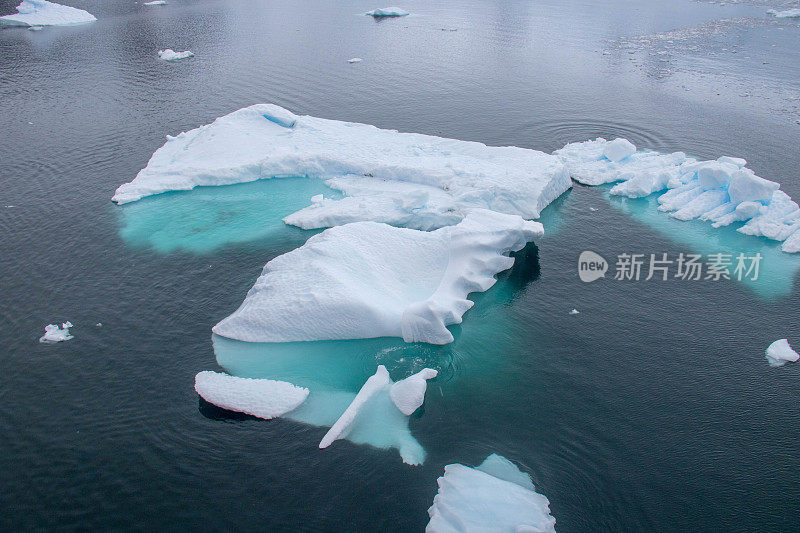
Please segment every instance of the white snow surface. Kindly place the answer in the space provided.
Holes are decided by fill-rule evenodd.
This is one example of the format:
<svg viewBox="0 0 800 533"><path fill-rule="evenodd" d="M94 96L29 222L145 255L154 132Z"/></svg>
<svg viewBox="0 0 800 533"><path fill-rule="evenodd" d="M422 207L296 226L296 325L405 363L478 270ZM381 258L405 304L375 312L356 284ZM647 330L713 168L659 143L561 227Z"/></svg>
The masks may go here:
<svg viewBox="0 0 800 533"><path fill-rule="evenodd" d="M212 123L172 137L154 153L147 165L134 180L119 187L112 199L120 205L146 196L173 190L187 190L199 186L234 184L268 178L308 176L328 179L355 199L329 200L286 218L287 222L305 228L316 228L358 220L392 221L406 218L409 226L424 229L442 226L461 219L470 208L483 208L533 219L538 218L541 210L572 186L568 172L558 157L533 150L515 147L490 147L480 143L381 129L368 125L295 115L281 107L270 104L256 104L219 118Z"/></svg>
<svg viewBox="0 0 800 533"><path fill-rule="evenodd" d="M68 329L74 325L68 321L62 324L61 328L56 324L50 324L45 327L45 333L38 341L42 343L54 343L69 340L73 338Z"/></svg>
<svg viewBox="0 0 800 533"><path fill-rule="evenodd" d="M299 387L287 382L264 379L254 379L237 377L222 373L207 371L202 371L195 376L195 390L202 398L212 404L227 410L244 413L265 419L271 419L285 414L295 409L305 401L309 394L309 389Z"/></svg>
<svg viewBox="0 0 800 533"><path fill-rule="evenodd" d="M158 50L159 58L166 61L173 61L195 56L191 51L174 52L176 51L170 49Z"/></svg>
<svg viewBox="0 0 800 533"><path fill-rule="evenodd" d="M504 533L533 532L542 533L555 533L555 520L550 513L548 500L544 495L537 493L528 475L521 472L508 460L493 453L479 467L471 468L458 463L445 466L445 474L438 479L439 490L428 512L430 521L426 529L427 533Z"/></svg>
<svg viewBox="0 0 800 533"><path fill-rule="evenodd" d="M793 9L782 10L780 11L772 9L767 11L768 14L772 15L777 18L800 18L800 8L791 8Z"/></svg>
<svg viewBox="0 0 800 533"><path fill-rule="evenodd" d="M366 13L366 15L377 17L397 17L406 16L410 13L398 7L391 6L393 7L379 8Z"/></svg>
<svg viewBox="0 0 800 533"><path fill-rule="evenodd" d="M43 0L23 0L16 8L19 13L0 17L0 24L23 26L37 26L70 25L89 23L98 20L93 15L83 10Z"/></svg>
<svg viewBox="0 0 800 533"><path fill-rule="evenodd" d="M747 167L744 159L726 156L710 161L699 161L680 152L665 154L652 151L638 151L614 162L604 155L611 145L618 142L599 138L595 140L569 144L555 153L565 163L573 179L588 185L597 185L619 182L610 190L611 194L637 198L664 191L658 199L660 211L669 212L672 217L682 220L698 219L711 222L714 227L726 226L736 222L745 222L737 231L745 234L764 237L782 242L782 250L791 253L800 251L800 208L787 194L780 190L778 183L760 177Z"/></svg>
<svg viewBox="0 0 800 533"><path fill-rule="evenodd" d="M427 368L392 385L390 392L390 397L397 408L404 414L409 416L415 412L423 404L427 387L427 380L434 378L438 374L436 370Z"/></svg>
<svg viewBox="0 0 800 533"><path fill-rule="evenodd" d="M800 358L800 354L793 350L789 344L787 339L781 339L772 343L766 350L766 357L770 365L770 366L777 367L782 366L787 362L796 362Z"/></svg>
<svg viewBox="0 0 800 533"><path fill-rule="evenodd" d="M331 228L310 238L304 245L269 262L239 308L213 328L214 333L229 338L253 342L278 342L389 337L402 337L406 342L450 343L454 338L446 326L461 323L462 315L474 305L467 297L468 293L488 290L496 281L494 275L511 267L515 260L506 254L520 249L544 231L540 223L487 210L473 210L459 224L427 232L370 222L359 222Z"/></svg>

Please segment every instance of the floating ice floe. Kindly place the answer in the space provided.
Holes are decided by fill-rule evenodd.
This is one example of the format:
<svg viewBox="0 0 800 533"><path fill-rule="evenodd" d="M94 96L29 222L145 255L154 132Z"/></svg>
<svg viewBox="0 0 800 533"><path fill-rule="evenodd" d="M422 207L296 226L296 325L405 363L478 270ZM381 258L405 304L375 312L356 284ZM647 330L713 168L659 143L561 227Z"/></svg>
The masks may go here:
<svg viewBox="0 0 800 533"><path fill-rule="evenodd" d="M362 60L362 58L355 57L347 60L349 64L350 63L354 63L361 62Z"/></svg>
<svg viewBox="0 0 800 533"><path fill-rule="evenodd" d="M569 313L571 315L576 315L580 313L578 310L573 308Z"/></svg>
<svg viewBox="0 0 800 533"><path fill-rule="evenodd" d="M779 10L772 9L768 10L767 13L777 18L800 18L800 8L792 8L792 9L777 11Z"/></svg>
<svg viewBox="0 0 800 533"><path fill-rule="evenodd" d="M533 150L514 147L489 147L480 143L379 129L373 126L296 115L273 104L260 104L245 108L220 118L208 125L168 138L168 142L154 153L147 165L134 180L119 187L112 199L120 205L146 196L174 190L187 190L200 186L233 184L271 178L304 176L329 179L327 185L342 191L351 198L318 202L284 220L309 230L363 219L423 229L431 229L458 222L474 207L523 216L528 219L538 218L541 210L572 186L566 168L557 157Z"/></svg>
<svg viewBox="0 0 800 533"><path fill-rule="evenodd" d="M73 338L68 329L74 325L68 321L62 324L61 328L56 324L50 324L45 327L45 333L39 340L40 343L54 343L69 340Z"/></svg>
<svg viewBox="0 0 800 533"><path fill-rule="evenodd" d="M439 490L428 512L431 519L425 531L431 533L495 532L502 533L555 533L555 518L550 514L549 501L544 495L537 493L529 475L523 473L511 462L499 455L491 454L479 467L471 468L458 463L445 466L445 474L438 479Z"/></svg>
<svg viewBox="0 0 800 533"><path fill-rule="evenodd" d="M149 2L145 2L141 5L153 6L157 6L164 5L168 4L166 0L154 0Z"/></svg>
<svg viewBox="0 0 800 533"><path fill-rule="evenodd" d="M796 362L800 358L800 354L793 350L789 344L787 339L781 339L772 343L766 350L766 357L770 365L770 366L777 367L782 366L787 362Z"/></svg>
<svg viewBox="0 0 800 533"><path fill-rule="evenodd" d="M377 18L388 17L400 17L409 15L410 13L398 7L387 7L385 8L381 8L375 9L366 13L366 15L372 16Z"/></svg>
<svg viewBox="0 0 800 533"><path fill-rule="evenodd" d="M192 57L195 55L190 51L176 52L171 49L166 49L164 50L159 50L158 53L160 59L167 61L173 61Z"/></svg>
<svg viewBox="0 0 800 533"><path fill-rule="evenodd" d="M523 248L525 244L544 233L540 223L487 210L473 210L460 223L430 232L395 227L380 223L360 222L332 228L312 237L301 247L270 261L238 310L213 327L214 333L229 338L252 342L281 342L384 337L401 337L407 342L450 343L454 338L446 326L460 323L462 315L474 304L466 298L469 293L487 291L496 281L494 275L511 267L515 260L506 254Z"/></svg>
<svg viewBox="0 0 800 533"><path fill-rule="evenodd" d="M726 226L736 222L744 222L738 231L748 235L761 236L782 242L782 250L791 253L800 251L800 208L787 194L779 190L780 184L759 177L747 167L744 159L724 156L712 161L699 161L679 152L664 154L652 151L626 151L619 150L624 140L609 141L599 138L595 140L570 144L555 152L566 164L573 179L588 185L597 185L619 182L610 190L611 194L637 198L666 190L658 199L660 211L669 212L672 217L682 220L698 219L711 222L714 227Z"/></svg>
<svg viewBox="0 0 800 533"><path fill-rule="evenodd" d="M93 15L83 10L43 0L23 0L16 8L19 13L0 17L0 24L23 26L31 26L74 25L92 22L98 20Z"/></svg>
<svg viewBox="0 0 800 533"><path fill-rule="evenodd" d="M271 419L283 415L296 408L305 401L309 394L309 390L286 382L266 379L253 379L237 377L226 374L209 371L204 371L197 374L195 380L195 390L206 401L224 409L247 414L265 419Z"/></svg>

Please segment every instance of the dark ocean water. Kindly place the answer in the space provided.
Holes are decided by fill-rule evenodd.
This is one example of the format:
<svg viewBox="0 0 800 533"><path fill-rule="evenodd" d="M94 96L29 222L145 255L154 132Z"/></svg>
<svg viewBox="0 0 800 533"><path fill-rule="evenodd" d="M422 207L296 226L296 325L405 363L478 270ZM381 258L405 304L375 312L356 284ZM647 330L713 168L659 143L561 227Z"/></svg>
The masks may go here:
<svg viewBox="0 0 800 533"><path fill-rule="evenodd" d="M396 453L343 442L318 451L324 429L285 420L264 421L229 415L200 402L192 386L196 372L218 368L210 328L238 306L267 260L301 245L311 233L277 223L318 189L316 184L263 183L161 196L120 208L109 201L117 186L132 179L169 134L176 134L253 103L274 102L300 113L390 128L551 151L570 141L623 134L642 148L683 151L699 157L738 156L797 200L800 189L800 22L767 18L764 6L697 2L413 1L401 5L416 15L378 23L356 14L381 6L361 1L323 2L169 0L168 6L147 7L128 1L70 0L100 20L82 27L0 31L0 529L120 529L421 531L445 463L477 464L494 451L518 463L550 501L559 531L798 531L800 452L800 364L770 369L763 356L766 345L783 336L800 345L800 300L796 292L798 261L758 238L742 244L733 232L718 234L702 223L678 223L651 212L649 202L609 201L605 190L576 186L543 214L548 235L519 254L518 264L467 313L449 347L406 346L402 349L443 370L410 428L429 454L423 467L403 465ZM710 252L717 246L762 251L768 276L759 286L732 282L622 281L579 282L576 264L581 250L595 250L610 259L621 253ZM380 362L402 374L399 358L363 351L354 389ZM38 344L44 325L71 320L75 339L55 345ZM156 49L192 50L197 57L173 64L157 60ZM0 0L0 14L12 13L15 2Z"/></svg>

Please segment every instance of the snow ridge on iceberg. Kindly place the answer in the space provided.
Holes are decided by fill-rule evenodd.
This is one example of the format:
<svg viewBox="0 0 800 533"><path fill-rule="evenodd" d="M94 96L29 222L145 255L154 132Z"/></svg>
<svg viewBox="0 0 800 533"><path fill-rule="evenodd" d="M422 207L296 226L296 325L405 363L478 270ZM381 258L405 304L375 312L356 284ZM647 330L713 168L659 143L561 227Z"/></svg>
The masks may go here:
<svg viewBox="0 0 800 533"><path fill-rule="evenodd" d="M539 223L486 210L472 210L460 224L429 232L396 227L374 222L359 222L332 228L312 237L303 246L270 261L238 310L213 327L214 333L229 338L252 342L280 342L389 337L402 337L406 342L450 343L454 338L446 326L460 323L463 315L474 304L466 298L469 293L488 290L496 281L494 275L511 267L515 260L506 254L519 250L544 231Z"/></svg>
<svg viewBox="0 0 800 533"><path fill-rule="evenodd" d="M430 521L426 529L428 533L494 532L521 533L555 533L555 519L550 514L548 498L536 492L530 476L519 471L513 463L498 455L492 453L479 467L471 468L458 463L445 466L445 474L438 479L439 490L429 510Z"/></svg>
<svg viewBox="0 0 800 533"><path fill-rule="evenodd" d="M658 199L659 209L680 220L698 219L711 222L716 227L726 226L736 222L745 222L737 231L749 235L760 236L782 242L782 250L789 253L800 252L800 208L788 195L779 189L779 184L760 177L747 167L744 159L724 156L712 161L699 161L680 152L665 154L652 151L636 151L632 144L622 139L611 141L599 138L595 140L569 144L554 153L566 163L572 178L586 185L597 185L619 182L610 190L611 194L637 198L666 190ZM616 152L614 145L630 144L634 151Z"/></svg>
<svg viewBox="0 0 800 533"><path fill-rule="evenodd" d="M566 169L557 157L533 150L514 147L490 147L480 143L381 129L368 125L296 115L276 105L259 103L217 119L212 123L172 137L154 153L147 165L134 180L119 187L112 199L120 205L146 196L174 190L188 190L198 186L223 185L253 181L264 178L295 177L335 178L343 190L353 191L359 201L326 202L322 211L306 211L296 223L302 227L320 227L358 220L390 221L406 217L414 228L416 218L446 216L448 221L462 219L467 209L483 208L533 219L538 218L541 210L572 186ZM388 220L382 218L382 211L389 204L393 205ZM436 221L438 228L447 224Z"/></svg>
<svg viewBox="0 0 800 533"><path fill-rule="evenodd" d="M98 20L93 15L84 10L55 3L44 0L23 0L16 8L19 13L0 17L0 24L35 27L53 25L72 25L88 23Z"/></svg>

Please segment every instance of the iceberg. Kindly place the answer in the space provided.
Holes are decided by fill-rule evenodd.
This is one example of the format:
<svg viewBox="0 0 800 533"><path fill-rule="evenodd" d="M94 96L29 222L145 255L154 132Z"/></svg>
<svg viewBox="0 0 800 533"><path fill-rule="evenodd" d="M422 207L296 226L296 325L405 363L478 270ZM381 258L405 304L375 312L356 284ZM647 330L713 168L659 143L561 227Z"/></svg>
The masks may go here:
<svg viewBox="0 0 800 533"><path fill-rule="evenodd" d="M299 215L297 221L303 228L320 227L358 220L381 220L373 217L391 204L391 218L445 217L433 225L440 227L463 217L468 209L482 208L532 219L539 218L542 209L571 187L568 171L558 157L533 150L515 147L490 147L480 143L380 129L373 126L296 115L274 104L256 104L219 118L212 123L172 137L154 153L147 165L132 181L119 187L112 200L122 204L167 191L188 190L199 186L236 184L265 178L312 177L330 180L358 200L328 201Z"/></svg>
<svg viewBox="0 0 800 533"><path fill-rule="evenodd" d="M270 419L281 416L296 408L305 401L309 394L309 389L299 387L287 382L264 379L254 379L237 377L221 373L209 371L204 371L197 374L195 378L195 390L206 401L227 410L248 414L259 418Z"/></svg>
<svg viewBox="0 0 800 533"><path fill-rule="evenodd" d="M158 50L159 58L166 61L173 61L192 57L195 55L190 51L176 52L171 49Z"/></svg>
<svg viewBox="0 0 800 533"><path fill-rule="evenodd" d="M435 370L427 368L391 386L389 393L392 400L396 407L404 414L408 416L412 414L423 405L427 387L427 380L435 378L439 373Z"/></svg>
<svg viewBox="0 0 800 533"><path fill-rule="evenodd" d="M491 454L479 467L471 468L458 463L445 466L445 474L438 479L439 490L428 512L430 519L426 531L430 533L494 532L521 533L555 533L555 518L550 514L549 501L544 495L537 493L529 475L523 473L511 462L499 455Z"/></svg>
<svg viewBox="0 0 800 533"><path fill-rule="evenodd" d="M36 26L69 25L74 25L92 22L98 20L93 15L83 10L43 0L23 0L16 8L19 13L0 17L0 24L35 27Z"/></svg>
<svg viewBox="0 0 800 533"><path fill-rule="evenodd" d="M154 0L149 2L145 2L141 5L154 6L165 5L167 4L166 0Z"/></svg>
<svg viewBox="0 0 800 533"><path fill-rule="evenodd" d="M650 151L636 151L620 159L621 152L612 146L619 144L620 138L611 142L599 137L595 140L569 144L555 153L565 163L573 179L588 185L597 185L619 182L610 189L610 194L635 198L642 198L658 192L663 193L658 197L659 209L680 220L697 219L710 222L716 228L740 222L739 232L782 242L782 251L789 253L800 252L800 208L780 187L778 183L760 177L747 167L744 159L724 156L712 161L699 161L680 152L666 154Z"/></svg>
<svg viewBox="0 0 800 533"><path fill-rule="evenodd" d="M61 328L56 324L50 324L45 327L45 333L39 340L40 343L53 343L70 340L70 339L75 338L70 333L68 329L74 325L68 321L62 324Z"/></svg>
<svg viewBox="0 0 800 533"><path fill-rule="evenodd" d="M515 260L507 255L544 233L541 223L486 210L472 210L460 223L430 232L395 227L375 222L358 222L328 229L310 238L304 245L269 262L241 305L234 313L214 326L213 332L224 337L251 342L282 342L385 337L401 337L407 342L446 344L454 341L448 325L461 323L462 315L474 305L467 297L468 293L487 291L496 281L494 275L511 267Z"/></svg>
<svg viewBox="0 0 800 533"><path fill-rule="evenodd" d="M349 59L348 58L348 63L354 63L361 62L362 60L362 58L354 57Z"/></svg>
<svg viewBox="0 0 800 533"><path fill-rule="evenodd" d="M385 8L381 8L375 9L366 13L366 15L372 16L376 18L389 17L400 17L409 15L410 13L398 7L387 7Z"/></svg>
<svg viewBox="0 0 800 533"><path fill-rule="evenodd" d="M787 339L781 339L770 344L766 351L766 357L770 365L770 366L777 367L782 366L787 362L796 362L800 358L800 354L793 350L789 344Z"/></svg>
<svg viewBox="0 0 800 533"><path fill-rule="evenodd" d="M800 18L800 8L791 8L793 9L782 10L780 11L772 9L767 11L767 13L777 18Z"/></svg>

